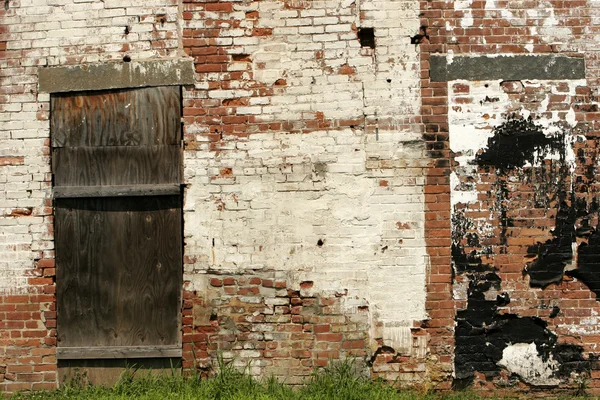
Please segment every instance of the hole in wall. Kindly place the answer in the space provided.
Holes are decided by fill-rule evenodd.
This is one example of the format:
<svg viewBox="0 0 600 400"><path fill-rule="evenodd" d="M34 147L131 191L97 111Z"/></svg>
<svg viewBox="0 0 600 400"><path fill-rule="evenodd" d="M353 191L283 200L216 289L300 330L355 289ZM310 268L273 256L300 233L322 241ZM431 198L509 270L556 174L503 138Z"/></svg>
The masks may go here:
<svg viewBox="0 0 600 400"><path fill-rule="evenodd" d="M124 63L125 62L129 62L131 61L131 57L129 55L125 55L123 58Z"/></svg>
<svg viewBox="0 0 600 400"><path fill-rule="evenodd" d="M362 47L367 47L373 49L375 49L375 41L374 28L359 28L358 31L358 38Z"/></svg>
<svg viewBox="0 0 600 400"><path fill-rule="evenodd" d="M161 27L163 27L167 20L167 18L166 14L157 14L155 17L155 22L160 24Z"/></svg>
<svg viewBox="0 0 600 400"><path fill-rule="evenodd" d="M317 244L318 247L322 247L324 245L324 241L321 239L319 239L317 243Z"/></svg>
<svg viewBox="0 0 600 400"><path fill-rule="evenodd" d="M126 35L128 35L130 32L130 28L129 26L125 26L124 33Z"/></svg>
<svg viewBox="0 0 600 400"><path fill-rule="evenodd" d="M251 62L251 56L248 54L232 54L232 61L239 62Z"/></svg>

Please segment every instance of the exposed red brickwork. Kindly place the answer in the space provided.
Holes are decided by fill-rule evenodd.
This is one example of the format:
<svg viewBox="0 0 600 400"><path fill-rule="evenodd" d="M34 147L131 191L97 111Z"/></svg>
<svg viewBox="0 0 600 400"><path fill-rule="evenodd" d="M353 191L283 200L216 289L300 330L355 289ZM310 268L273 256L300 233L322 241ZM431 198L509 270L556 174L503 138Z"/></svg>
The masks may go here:
<svg viewBox="0 0 600 400"><path fill-rule="evenodd" d="M452 288L466 291L471 277L457 275L452 283L450 247L450 192L457 189L449 186L449 173L459 166L454 160L455 154L449 151L448 127L448 112L462 112L476 102L500 100L474 93L471 85L460 82L453 85L449 95L446 82L434 83L429 80L429 55L434 54L470 55L550 53L580 57L577 51L585 51L588 87L576 87L576 93L570 92L568 82L557 82L549 87L517 81L503 82L501 86L510 104L503 112L486 114L481 118L501 119L530 112L534 119L558 120L565 124L568 110L574 109L577 123L572 135L582 135L573 146L579 156L574 167L574 174L564 173L565 164L558 161L546 161L541 168L526 168L523 172L500 176L495 169L479 167L476 175L461 176L460 185L469 185L476 181L477 203L459 204L454 212L464 213L473 224L465 233L477 232L481 238L483 229L493 228L479 246L491 248L490 256L482 256L482 262L494 266L501 281L501 291L510 297L510 303L499 308L501 313L540 318L548 324L548 329L557 335L559 343L583 346L585 359L595 353L597 333L586 325L599 312L595 294L582 282L567 276L558 284L552 284L544 289L530 287L530 278L523 273L524 267L536 260L528 249L553 238L556 230L559 193L573 187L573 198L568 193L563 208L582 200L592 202L596 195L596 185L593 166L597 157L596 132L597 111L593 88L598 79L596 54L587 45L591 32L597 30L590 16L590 5L585 1L543 3L534 0L523 7L515 3L476 1L461 9L450 3L421 1L422 25L427 27L428 38L421 43L423 112L428 148L435 153L428 175L427 221L435 221L426 231L432 264L428 287L428 310L436 330L430 329L432 351L445 357L448 363L452 363L454 310L467 309L466 297L452 297ZM475 382L482 387L497 389L494 383L511 381L507 374L502 373L494 379L475 373ZM592 213L578 218L575 225L588 224L581 219L590 219L589 226L596 226L596 216ZM551 14L556 17L551 28L543 29ZM506 190L508 197L498 203L501 190ZM545 98L548 103L544 112L537 111ZM500 216L499 203L506 207L506 215ZM467 238L460 239L467 247L466 253L474 249L466 244ZM515 388L527 388L527 384L519 383ZM451 306L447 311L437 301ZM503 225L503 218L510 221L510 226ZM591 377L597 377L597 371L591 370ZM588 238L582 237L577 243L586 242ZM594 380L589 386L596 388L597 384Z"/></svg>
<svg viewBox="0 0 600 400"><path fill-rule="evenodd" d="M447 84L443 82L431 82L429 78L429 55L444 51L444 47L436 43L435 34L431 33L430 39L424 38L419 46L421 53L421 72L422 118L425 129L424 138L427 148L427 152L431 159L427 170L425 192L425 232L430 263L427 281L427 301L426 306L430 319L424 322L423 326L431 336L429 347L432 353L437 358L434 386L439 389L449 389L451 385L451 376L453 369L454 329L455 308L452 296L452 278L450 248L450 153L448 145L447 96ZM422 17L421 25L427 27L435 26L436 20L442 18L441 3L421 2Z"/></svg>
<svg viewBox="0 0 600 400"><path fill-rule="evenodd" d="M183 325L184 359L183 364L185 369L199 368L211 372L218 355L222 355L224 360L238 366L248 367L251 374L257 376L275 376L290 384L299 384L311 374L315 367L325 367L330 361L353 357L363 360L370 353L368 337L369 315L367 308L355 314L345 316L340 305L344 295L326 297L312 291L312 282L301 282L299 291L288 289L286 281L277 279L269 273L257 275L210 275L205 293L187 291L184 295Z"/></svg>
<svg viewBox="0 0 600 400"><path fill-rule="evenodd" d="M529 391L533 384L498 364L507 345L503 332L512 320L537 332L536 341L553 348L545 356L565 366L556 388L570 390L589 377L589 388L600 391L600 373L595 362L600 336L595 273L579 275L585 265L593 270L600 252L597 169L600 122L597 6L591 1L420 1L420 13L407 1L368 0L359 2L175 0L165 2L108 0L48 6L10 2L0 10L0 214L3 237L12 239L1 243L0 350L0 391L10 393L20 389L56 387L56 323L50 157L49 94L38 92L38 68L166 57L193 58L197 82L182 89L185 155L183 367L208 372L218 355L257 376L275 375L294 385L330 361L356 356L372 376L403 384L425 384L443 390L473 382L477 388ZM431 55L478 57L496 55L566 55L585 60L585 79L431 82ZM475 162L485 152L487 136L473 154L452 150L511 121L547 133L554 130L565 138L559 145L544 135L552 154L508 168L506 160ZM530 337L521 337L521 344L536 342Z"/></svg>
<svg viewBox="0 0 600 400"><path fill-rule="evenodd" d="M57 380L56 347L56 317L54 288L54 260L50 259L37 260L37 268L32 272L32 276L28 279L29 293L24 294L0 296L0 392L8 393L28 389L38 390L55 388Z"/></svg>

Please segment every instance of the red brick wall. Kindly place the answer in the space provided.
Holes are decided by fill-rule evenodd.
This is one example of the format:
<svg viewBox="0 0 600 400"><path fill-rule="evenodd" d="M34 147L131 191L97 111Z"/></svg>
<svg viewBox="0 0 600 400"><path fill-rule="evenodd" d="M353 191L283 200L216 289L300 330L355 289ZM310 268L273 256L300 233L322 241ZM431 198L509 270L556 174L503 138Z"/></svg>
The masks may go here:
<svg viewBox="0 0 600 400"><path fill-rule="evenodd" d="M590 388L599 386L594 359L600 332L595 329L599 307L589 279L565 270L582 264L596 234L599 213L592 207L597 190L598 77L596 9L592 1L420 1L420 15L413 3L384 0L361 1L362 6L331 0L329 8L318 2L287 0L279 2L170 1L168 5L138 1L126 6L115 0L49 5L41 1L9 2L9 10L0 10L0 223L0 269L7 274L0 283L0 391L56 386L54 276L49 145L49 95L37 91L37 68L158 57L192 57L195 63L196 85L184 88L183 112L186 180L183 330L183 368L207 371L219 353L255 376L273 374L294 383L328 361L357 355L371 375L406 384L424 383L440 389L451 388L456 371L465 376L453 382L460 386L473 378L478 388L529 387L496 365L499 354L464 345L492 340L489 332L468 336L461 329L471 323L474 300L481 300L489 322L508 329L512 320L545 327L533 336L552 347L552 356L565 366L558 387L571 390L579 381L569 373L591 374ZM451 150L453 129L470 119L462 139L529 115L541 130L558 128L572 143L569 161L558 158L501 172L495 165L477 165L471 172L461 162L463 155ZM432 82L429 75L431 55L478 57L499 54L550 54L585 58L585 80L529 81ZM531 285L534 266L548 241L568 235L575 250L556 281L542 288ZM376 49L360 45L357 35L360 28L374 28ZM390 332L405 332L404 347L393 348ZM452 249L474 254L467 264ZM277 22L270 18L271 7L281 8ZM569 225L580 231L571 234L556 228ZM464 355L472 354L491 362L481 364ZM561 226L560 213L576 215ZM452 196L476 196L470 201L454 201ZM287 201L295 205L287 209L278 206ZM323 206L319 200L336 198Z"/></svg>
<svg viewBox="0 0 600 400"><path fill-rule="evenodd" d="M26 389L40 390L45 389L53 389L56 385L57 376L56 351L56 318L54 288L54 260L50 259L37 260L36 269L28 281L30 288L27 294L4 295L0 297L0 391L8 393Z"/></svg>
<svg viewBox="0 0 600 400"><path fill-rule="evenodd" d="M489 298L494 290L510 299L510 303L494 306L499 316L519 318L525 330L525 318L539 318L555 336L558 344L573 345L582 351L580 364L585 364L583 375L591 376L590 387L595 388L597 374L595 360L597 333L594 326L599 304L593 291L579 278L560 274L557 282L541 289L525 270L541 258L533 249L556 237L560 237L560 212L576 208L575 203L587 201L572 221L579 230L588 224L595 233L598 213L590 205L596 197L597 129L597 108L593 103L597 73L596 51L590 45L596 33L591 5L586 1L554 2L536 2L474 1L470 2L421 2L423 17L421 23L427 27L428 38L421 43L423 112L428 148L436 153L428 174L427 220L432 222L426 231L432 263L428 289L429 313L440 317L432 322L441 326L432 331L431 350L454 361L456 371L473 367L476 384L492 389L508 384L523 388L528 386L504 371L483 374L485 367L475 361L470 365L459 352L471 352L473 361L481 355L475 344L467 350L454 349L451 343L463 336L461 323L453 330L451 319L464 320L472 291L490 279L499 279L499 287L486 292ZM498 121L531 116L539 126L553 120L562 127L576 154L573 165L564 160L547 160L539 166L512 169L508 172L492 167L478 167L473 174L457 159L465 155L450 150L448 113L462 116L480 129L491 131ZM447 82L431 82L429 78L429 57L434 54L475 57L498 54L553 54L586 58L586 81L507 82L499 86L499 81L479 82L459 81L449 86ZM451 261L450 243L460 243L467 255L474 251L471 261L489 265L493 274L486 277L471 270L461 271L460 260ZM486 115L476 103L490 101L487 93L501 93L499 101L505 103ZM451 206L450 195L472 192L473 200ZM574 235L573 245L592 244L589 234ZM578 378L573 375L563 379L561 388L574 388ZM466 231L457 229L460 221L450 221L457 216L466 217ZM453 304L447 311L435 302L441 300ZM449 177L458 171L459 180L451 186ZM468 234L478 236L479 243L468 242ZM574 118L575 127L567 125L568 118ZM571 262L574 268L578 261L575 254ZM450 232L459 234L454 242ZM466 337L475 343L476 338ZM566 115L573 109L573 116Z"/></svg>

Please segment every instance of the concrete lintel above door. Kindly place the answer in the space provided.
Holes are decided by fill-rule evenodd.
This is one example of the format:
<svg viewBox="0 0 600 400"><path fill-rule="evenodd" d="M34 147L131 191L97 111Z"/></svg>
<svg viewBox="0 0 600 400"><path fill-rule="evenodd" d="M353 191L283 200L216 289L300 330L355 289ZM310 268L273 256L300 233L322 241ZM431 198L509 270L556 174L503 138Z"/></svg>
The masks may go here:
<svg viewBox="0 0 600 400"><path fill-rule="evenodd" d="M59 67L39 68L39 91L51 93L79 91L112 89L156 86L189 85L194 84L194 67L192 59L166 59L142 61L116 62L101 64L89 64Z"/></svg>

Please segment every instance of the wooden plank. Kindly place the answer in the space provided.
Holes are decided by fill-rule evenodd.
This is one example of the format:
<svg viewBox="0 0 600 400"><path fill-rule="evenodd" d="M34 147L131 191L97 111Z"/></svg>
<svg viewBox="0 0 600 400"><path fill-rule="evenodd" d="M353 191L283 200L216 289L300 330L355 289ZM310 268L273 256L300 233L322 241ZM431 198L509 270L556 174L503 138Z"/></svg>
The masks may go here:
<svg viewBox="0 0 600 400"><path fill-rule="evenodd" d="M112 186L58 186L54 187L54 198L74 198L97 197L115 197L146 196L176 195L181 193L181 186L177 184L163 184L159 185L134 185Z"/></svg>
<svg viewBox="0 0 600 400"><path fill-rule="evenodd" d="M180 196L157 196L149 197L55 199L55 220L57 307L57 338L59 347L88 347L170 345L180 344L180 320L182 269L182 221Z"/></svg>
<svg viewBox="0 0 600 400"><path fill-rule="evenodd" d="M86 147L58 148L54 149L52 162L53 166L55 186L105 186L180 183L182 174L181 170L182 150L179 146L113 146L111 147Z"/></svg>
<svg viewBox="0 0 600 400"><path fill-rule="evenodd" d="M102 347L57 347L56 354L57 359L65 360L66 359L105 359L138 358L174 358L182 356L182 350L181 345L175 345L171 346L124 346Z"/></svg>
<svg viewBox="0 0 600 400"><path fill-rule="evenodd" d="M103 146L127 146L176 145L181 141L181 114L180 87L153 87L133 89L55 94L51 95L51 135L53 147Z"/></svg>
<svg viewBox="0 0 600 400"><path fill-rule="evenodd" d="M69 382L71 378L85 379L85 382L95 385L104 385L111 388L119 379L122 373L126 371L133 374L134 379L144 378L149 375L158 376L163 375L172 376L181 374L181 360L179 357L173 358L139 358L117 359L60 359L57 361L59 385Z"/></svg>

